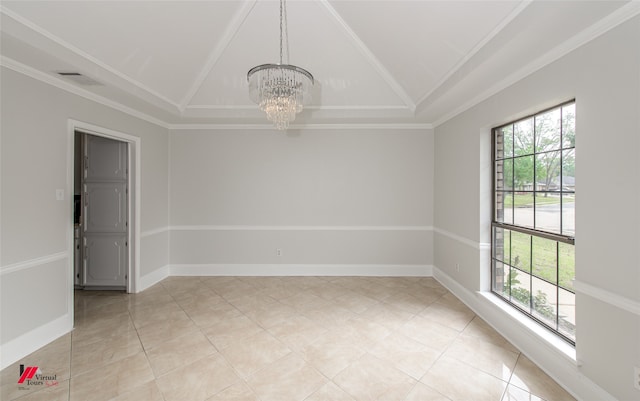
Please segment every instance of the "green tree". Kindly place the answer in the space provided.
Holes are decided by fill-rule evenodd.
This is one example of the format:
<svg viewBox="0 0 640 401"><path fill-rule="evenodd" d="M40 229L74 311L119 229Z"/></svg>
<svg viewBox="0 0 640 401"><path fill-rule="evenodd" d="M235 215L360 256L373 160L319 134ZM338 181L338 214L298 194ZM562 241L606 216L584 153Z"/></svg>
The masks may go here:
<svg viewBox="0 0 640 401"><path fill-rule="evenodd" d="M533 156L534 152L533 135L533 118L515 123L513 132L514 136L514 175L514 189L519 190L524 190L526 185L533 185Z"/></svg>
<svg viewBox="0 0 640 401"><path fill-rule="evenodd" d="M575 168L575 105L571 104L503 127L499 131L499 138L496 142L501 145L499 158L506 157L502 163L504 178L501 189L521 191L536 189L540 187L544 190L548 190L560 184L561 176L574 176Z"/></svg>
<svg viewBox="0 0 640 401"><path fill-rule="evenodd" d="M575 177L575 121L575 104L565 106L562 110L562 126L563 148L572 148L564 152L563 157L563 175L573 177Z"/></svg>
<svg viewBox="0 0 640 401"><path fill-rule="evenodd" d="M575 166L575 152L573 148L575 144L575 111L574 104L560 109L556 109L519 122L514 125L514 153L516 157L514 161L514 183L515 189L523 190L528 186L534 186L538 190L538 184L542 185L544 190L550 190L554 184L560 184L560 175L574 176ZM562 151L563 149L572 148L568 150Z"/></svg>

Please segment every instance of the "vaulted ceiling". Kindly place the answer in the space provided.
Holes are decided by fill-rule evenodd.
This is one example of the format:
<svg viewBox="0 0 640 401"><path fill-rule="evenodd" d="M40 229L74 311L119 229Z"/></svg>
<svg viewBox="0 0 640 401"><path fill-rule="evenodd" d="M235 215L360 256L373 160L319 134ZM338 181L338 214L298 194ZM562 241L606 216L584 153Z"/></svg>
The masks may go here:
<svg viewBox="0 0 640 401"><path fill-rule="evenodd" d="M554 60L638 12L638 1L517 1L289 0L287 4L290 62L308 70L316 77L312 103L297 118L295 124L320 125L345 124L400 124L426 126L439 123ZM219 124L223 126L267 125L265 117L249 99L246 72L255 65L279 61L279 2L272 0L221 0L209 1L1 1L2 65L63 85L91 97L176 127L182 124ZM84 85L60 76L58 72L78 72L100 84Z"/></svg>

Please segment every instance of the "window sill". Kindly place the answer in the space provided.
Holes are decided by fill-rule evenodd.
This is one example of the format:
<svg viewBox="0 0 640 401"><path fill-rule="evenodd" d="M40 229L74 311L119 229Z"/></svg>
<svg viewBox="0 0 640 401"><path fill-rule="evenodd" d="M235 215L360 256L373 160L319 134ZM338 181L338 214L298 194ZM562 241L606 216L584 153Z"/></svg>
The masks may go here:
<svg viewBox="0 0 640 401"><path fill-rule="evenodd" d="M544 343L551 349L555 351L569 361L578 366L580 365L576 358L576 352L575 347L556 335L533 320L529 319L522 313L515 309L491 292L481 291L477 293L481 298L492 306L497 310L503 313L522 328L527 330L529 335Z"/></svg>

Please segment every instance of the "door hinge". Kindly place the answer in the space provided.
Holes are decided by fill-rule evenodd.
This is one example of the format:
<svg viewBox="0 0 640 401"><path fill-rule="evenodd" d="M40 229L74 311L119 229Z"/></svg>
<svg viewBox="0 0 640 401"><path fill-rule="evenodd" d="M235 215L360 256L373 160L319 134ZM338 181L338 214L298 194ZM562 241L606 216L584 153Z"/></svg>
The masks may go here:
<svg viewBox="0 0 640 401"><path fill-rule="evenodd" d="M125 246L128 246L128 241L125 241Z"/></svg>

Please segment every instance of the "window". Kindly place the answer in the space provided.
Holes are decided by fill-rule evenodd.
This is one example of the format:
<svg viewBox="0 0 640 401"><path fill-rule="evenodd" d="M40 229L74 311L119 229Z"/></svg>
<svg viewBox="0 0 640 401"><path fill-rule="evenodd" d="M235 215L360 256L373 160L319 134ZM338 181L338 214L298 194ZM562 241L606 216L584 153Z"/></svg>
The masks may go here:
<svg viewBox="0 0 640 401"><path fill-rule="evenodd" d="M493 129L493 171L494 201L492 225L492 291L506 301L575 345L575 295L573 284L575 273L575 102L571 101L514 122Z"/></svg>

